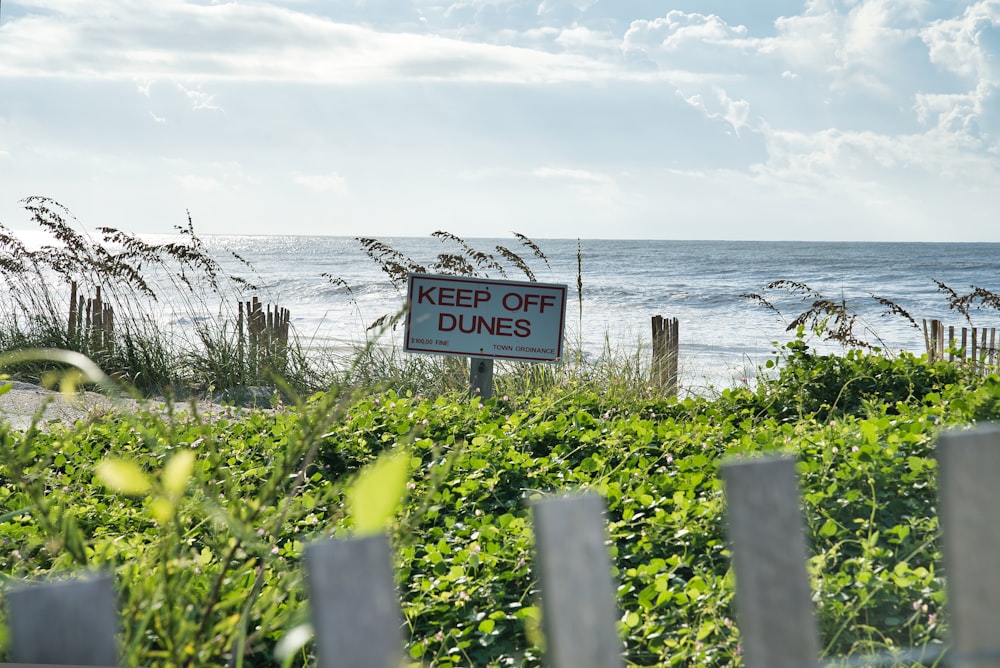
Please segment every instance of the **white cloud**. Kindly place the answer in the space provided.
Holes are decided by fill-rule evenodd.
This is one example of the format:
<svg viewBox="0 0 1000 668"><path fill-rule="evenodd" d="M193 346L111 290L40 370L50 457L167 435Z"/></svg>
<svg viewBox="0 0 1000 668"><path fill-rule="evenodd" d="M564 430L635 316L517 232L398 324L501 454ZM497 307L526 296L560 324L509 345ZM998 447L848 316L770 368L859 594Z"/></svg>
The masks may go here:
<svg viewBox="0 0 1000 668"><path fill-rule="evenodd" d="M787 184L815 192L832 190L846 192L871 190L877 183L888 189L902 189L907 181L921 184L915 192L958 192L968 186L976 187L1000 184L1000 172L996 160L978 150L977 146L962 135L936 130L925 133L890 137L872 132L851 132L832 129L814 133L792 132L764 128L768 149L768 160L754 167L753 173L764 183Z"/></svg>
<svg viewBox="0 0 1000 668"><path fill-rule="evenodd" d="M556 178L587 182L598 182L602 183L613 182L607 175L594 173L586 170L566 168L541 167L533 170L533 175L542 178Z"/></svg>
<svg viewBox="0 0 1000 668"><path fill-rule="evenodd" d="M559 180L568 184L569 189L585 201L604 204L611 204L621 199L622 193L615 179L607 174L599 173L583 169L555 167L540 167L532 170L532 175L541 179Z"/></svg>
<svg viewBox="0 0 1000 668"><path fill-rule="evenodd" d="M334 172L326 174L314 175L295 175L292 180L296 183L318 192L331 191L338 195L346 195L348 191L347 181L341 176Z"/></svg>
<svg viewBox="0 0 1000 668"><path fill-rule="evenodd" d="M190 174L179 174L172 177L183 189L187 190L207 192L218 192L224 190L224 186L222 182L212 177L205 177L200 175Z"/></svg>
<svg viewBox="0 0 1000 668"><path fill-rule="evenodd" d="M222 108L214 103L214 95L195 89L186 87L180 83L176 83L177 88L185 95L190 102L192 110L224 111Z"/></svg>
<svg viewBox="0 0 1000 668"><path fill-rule="evenodd" d="M701 111L709 118L722 120L728 123L738 136L741 129L750 127L749 119L750 105L745 99L733 100L722 87L713 86L712 91L714 99L708 104L701 93L697 93L686 97L682 96L688 104Z"/></svg>
<svg viewBox="0 0 1000 668"><path fill-rule="evenodd" d="M753 42L747 40L746 28L741 25L731 26L717 16L670 10L665 17L649 20L641 19L632 22L622 39L622 50L625 55L635 58L636 54L643 54L661 67L677 68L682 61L685 67L697 71L726 72L742 67L739 59L732 59L741 51L753 47Z"/></svg>
<svg viewBox="0 0 1000 668"><path fill-rule="evenodd" d="M617 53L620 48L621 39L605 31L596 31L584 26L576 25L569 28L555 31L554 43L568 51L584 53L600 52Z"/></svg>
<svg viewBox="0 0 1000 668"><path fill-rule="evenodd" d="M984 39L986 31L1000 29L1000 3L995 0L982 0L967 6L961 16L934 21L921 32L921 36L927 45L931 61L943 68L969 79L984 79L993 84L1000 83L1000 72L995 43L991 47Z"/></svg>
<svg viewBox="0 0 1000 668"><path fill-rule="evenodd" d="M570 8L580 11L584 11L596 4L598 0L542 0L538 6L537 13L541 15L561 10L561 9Z"/></svg>
<svg viewBox="0 0 1000 668"><path fill-rule="evenodd" d="M983 115L985 102L994 95L995 88L981 82L975 90L967 93L939 94L927 94L917 93L915 101L915 110L920 121L947 132L968 135L978 135L977 121Z"/></svg>
<svg viewBox="0 0 1000 668"><path fill-rule="evenodd" d="M518 47L475 43L433 34L385 33L359 25L351 25L273 5L230 3L207 6L175 0L153 4L106 0L91 7L80 3L37 2L46 13L10 21L0 46L0 76L17 77L127 78L147 83L139 84L140 92L148 92L149 82L163 78L181 81L230 80L263 81L298 81L319 84L351 84L404 79L516 82L578 81L614 76L615 68L583 56L547 53ZM195 102L212 109L210 97ZM582 31L575 34L576 44L587 37ZM105 20L106 13L114 13L116 21ZM569 32L563 39L575 41Z"/></svg>

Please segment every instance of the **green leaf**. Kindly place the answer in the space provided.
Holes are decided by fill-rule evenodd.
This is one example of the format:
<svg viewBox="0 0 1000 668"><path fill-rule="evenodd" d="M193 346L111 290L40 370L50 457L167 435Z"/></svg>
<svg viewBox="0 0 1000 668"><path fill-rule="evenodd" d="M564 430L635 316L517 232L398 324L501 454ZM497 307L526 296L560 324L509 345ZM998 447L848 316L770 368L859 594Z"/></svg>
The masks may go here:
<svg viewBox="0 0 1000 668"><path fill-rule="evenodd" d="M107 487L116 492L131 495L139 495L147 493L151 487L149 480L142 470L134 463L122 460L108 459L99 463L96 469L97 476Z"/></svg>
<svg viewBox="0 0 1000 668"><path fill-rule="evenodd" d="M27 362L35 362L40 361L61 363L74 366L82 373L82 377L78 376L77 380L101 385L106 388L112 390L118 390L116 383L99 368L96 364L83 354L74 351L42 348L44 349L25 349L6 352L0 355L0 366L5 366Z"/></svg>
<svg viewBox="0 0 1000 668"><path fill-rule="evenodd" d="M176 505L169 499L162 497L158 497L153 499L150 505L151 512L159 524L164 525L174 517Z"/></svg>
<svg viewBox="0 0 1000 668"><path fill-rule="evenodd" d="M276 658L281 661L283 666L291 665L292 661L300 650L313 638L314 630L311 624L302 624L291 629L276 643L274 651Z"/></svg>
<svg viewBox="0 0 1000 668"><path fill-rule="evenodd" d="M162 475L162 484L165 491L173 497L181 496L192 474L195 460L195 453L190 450L184 450L174 455L165 466Z"/></svg>
<svg viewBox="0 0 1000 668"><path fill-rule="evenodd" d="M834 536L837 532L838 528L836 522L831 519L827 519L825 523L822 526L819 531L819 535L825 537L829 537Z"/></svg>
<svg viewBox="0 0 1000 668"><path fill-rule="evenodd" d="M373 464L364 469L347 493L347 505L354 522L356 535L368 535L380 533L385 530L405 491L410 459L409 454L404 448L390 454L384 454Z"/></svg>

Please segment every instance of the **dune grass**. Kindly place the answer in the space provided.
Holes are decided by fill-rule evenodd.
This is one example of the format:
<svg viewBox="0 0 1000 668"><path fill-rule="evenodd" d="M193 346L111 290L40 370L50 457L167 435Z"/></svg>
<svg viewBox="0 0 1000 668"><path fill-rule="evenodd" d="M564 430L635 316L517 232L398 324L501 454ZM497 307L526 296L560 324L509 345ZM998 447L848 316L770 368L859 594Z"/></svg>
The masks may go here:
<svg viewBox="0 0 1000 668"><path fill-rule="evenodd" d="M246 276L228 273L197 236L191 218L176 228L178 240L155 245L115 228L97 227L97 238L84 231L67 209L49 198L29 197L22 203L31 220L51 241L32 249L0 223L0 272L10 289L0 296L0 352L30 349L63 349L85 354L115 379L145 395L243 401L261 386L278 389L286 395L304 396L336 385L432 395L467 391L469 380L468 362L460 358L406 355L386 335L402 321L403 313L385 313L372 323L366 338L345 354L313 346L290 327L287 342L264 355L250 355L245 331L241 329L238 306L256 292L253 266L236 256ZM535 279L534 263L549 264L545 252L525 235L514 234L516 243L483 250L450 233L436 232L443 250L429 261L412 258L374 238L358 238L360 252L367 254L394 285L401 285L410 271L485 277ZM613 350L609 342L597 356L588 356L571 345L561 362L553 364L496 363L496 389L502 394L523 393L556 386L599 385L609 392L647 394L650 390L648 365L640 351ZM48 373L63 368L59 363L33 361L5 369L19 380L42 382ZM577 290L582 317L583 266L578 256ZM92 312L98 300L106 315Z"/></svg>

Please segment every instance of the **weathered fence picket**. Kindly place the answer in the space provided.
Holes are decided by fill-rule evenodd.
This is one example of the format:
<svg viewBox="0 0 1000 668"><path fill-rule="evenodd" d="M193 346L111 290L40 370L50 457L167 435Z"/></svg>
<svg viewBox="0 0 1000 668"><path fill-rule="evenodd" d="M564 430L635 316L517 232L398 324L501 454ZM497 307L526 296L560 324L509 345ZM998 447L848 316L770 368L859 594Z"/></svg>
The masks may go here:
<svg viewBox="0 0 1000 668"><path fill-rule="evenodd" d="M967 432L949 432L942 435L938 442L940 510L940 518L953 639L954 665L1000 668L1000 646L996 611L1000 610L1000 578L994 577L1000 546L1000 427L990 426Z"/></svg>
<svg viewBox="0 0 1000 668"><path fill-rule="evenodd" d="M5 592L10 633L10 657L15 663L64 664L94 666L115 666L118 662L116 641L117 617L115 594L112 579L108 574L86 579L38 584L15 587Z"/></svg>
<svg viewBox="0 0 1000 668"><path fill-rule="evenodd" d="M322 668L349 668L398 667L402 659L402 616L393 576L391 550L386 536L377 535L346 540L325 541L308 546L305 551L311 606L317 646L318 665Z"/></svg>
<svg viewBox="0 0 1000 668"><path fill-rule="evenodd" d="M554 668L619 668L622 664L622 644L617 635L615 623L618 616L615 590L610 576L611 566L606 537L603 499L593 495L573 497L549 498L535 502L533 506L539 581L542 593L542 618L550 664Z"/></svg>
<svg viewBox="0 0 1000 668"><path fill-rule="evenodd" d="M941 321L924 319L923 324L926 354L931 362L945 360L966 364L974 373L985 374L997 372L1000 368L1000 353L998 345L996 328L963 328L957 334L954 326L945 327Z"/></svg>
<svg viewBox="0 0 1000 668"><path fill-rule="evenodd" d="M290 325L290 310L276 305L264 305L255 295L251 301L238 303L236 329L238 336L237 356L240 369L246 363L255 375L269 369L272 372L281 373L286 366Z"/></svg>
<svg viewBox="0 0 1000 668"><path fill-rule="evenodd" d="M737 611L747 668L808 668L823 665L899 665L899 657L852 657L820 663L820 646L806 567L807 549L793 457L769 457L724 463L722 468L735 573ZM950 667L1000 668L1000 638L995 615L1000 606L1000 579L993 577L1000 539L1000 426L988 426L969 431L949 431L939 437L940 512L953 640L945 656ZM617 606L606 537L603 500L593 494L543 499L532 503L537 547L537 566L549 664L555 668L621 668L623 647L616 630ZM320 542L306 548L305 557L320 667L398 668L403 658L402 615L391 569L391 549L385 536ZM108 665L115 663L115 605L109 576L87 581L45 584L11 589L6 594L11 635L10 654L15 662ZM913 663L936 663L942 652L933 647L902 653Z"/></svg>
<svg viewBox="0 0 1000 668"><path fill-rule="evenodd" d="M663 389L668 396L676 396L678 388L679 366L679 322L677 318L664 318L660 315L652 316L652 353L651 376L653 382Z"/></svg>
<svg viewBox="0 0 1000 668"><path fill-rule="evenodd" d="M69 310L67 325L67 338L72 341L79 339L79 343L88 343L91 351L100 352L111 352L114 341L114 312L112 306L103 300L101 286L96 286L94 298L86 298L78 292L77 282L73 281L70 287Z"/></svg>
<svg viewBox="0 0 1000 668"><path fill-rule="evenodd" d="M733 551L733 565L736 578L736 605L747 665L751 667L798 668L814 664L819 656L819 640L812 609L810 585L806 568L806 545L794 461L789 458L768 458L724 465L722 471L726 488L729 528Z"/></svg>

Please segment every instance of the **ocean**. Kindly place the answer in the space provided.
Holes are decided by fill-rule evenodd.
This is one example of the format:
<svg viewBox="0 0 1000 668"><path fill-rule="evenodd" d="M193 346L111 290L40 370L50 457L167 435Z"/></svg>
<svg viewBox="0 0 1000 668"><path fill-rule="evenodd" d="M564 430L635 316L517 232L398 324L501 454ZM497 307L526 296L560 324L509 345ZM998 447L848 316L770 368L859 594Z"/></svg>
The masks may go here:
<svg viewBox="0 0 1000 668"><path fill-rule="evenodd" d="M605 354L638 356L648 363L651 346L651 317L678 318L680 338L680 384L683 391L698 393L754 381L761 365L794 336L787 325L818 298L844 303L857 316L854 331L861 338L888 351L924 352L923 332L898 315L890 315L878 296L897 305L917 320L936 318L958 327L968 323L961 314L949 308L948 295L934 282L938 280L962 296L977 287L1000 295L1000 243L882 243L533 239L545 256L545 262L514 237L497 239L466 239L470 247L495 254L499 244L525 258L538 281L568 285L566 340L569 350L582 350L591 361ZM397 289L354 238L314 236L208 236L201 237L206 245L230 270L257 284L260 300L289 309L296 334L304 345L347 345L365 340L367 326L383 314L397 312L405 303L405 285ZM430 268L439 253L459 251L455 243L429 238L380 238L385 245ZM1000 312L988 308L970 313L975 326L999 326ZM764 286L779 279L810 287L809 296ZM402 345L402 327L384 337L385 345ZM253 266L253 272L227 258L235 251ZM748 295L760 294L778 309L777 314ZM503 261L511 280L524 280L524 275ZM811 339L821 351L837 351L841 347ZM497 271L489 271L489 278L502 278ZM583 290L578 290L578 266Z"/></svg>

